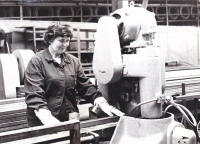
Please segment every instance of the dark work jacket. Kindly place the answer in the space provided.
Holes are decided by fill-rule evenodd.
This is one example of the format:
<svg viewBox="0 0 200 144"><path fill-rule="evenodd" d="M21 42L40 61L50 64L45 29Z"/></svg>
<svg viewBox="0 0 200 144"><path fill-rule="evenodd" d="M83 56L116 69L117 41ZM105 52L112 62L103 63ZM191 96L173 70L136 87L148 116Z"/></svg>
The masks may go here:
<svg viewBox="0 0 200 144"><path fill-rule="evenodd" d="M26 96L25 101L27 105L27 118L29 126L33 126L42 125L42 124L35 114L33 110L37 110L40 108L45 108L51 111L52 115L61 121L65 121L68 120L68 113L73 112L78 112L78 108L76 104L75 91L77 90L79 95L81 96L89 102L93 103L95 98L100 97L101 93L97 91L94 85L90 82L88 77L85 76L84 72L79 59L69 54L65 53L61 54L61 64L58 64L52 57L48 49L48 48L41 51L34 56L30 61L26 69L25 74L25 79L24 83L25 91Z"/></svg>

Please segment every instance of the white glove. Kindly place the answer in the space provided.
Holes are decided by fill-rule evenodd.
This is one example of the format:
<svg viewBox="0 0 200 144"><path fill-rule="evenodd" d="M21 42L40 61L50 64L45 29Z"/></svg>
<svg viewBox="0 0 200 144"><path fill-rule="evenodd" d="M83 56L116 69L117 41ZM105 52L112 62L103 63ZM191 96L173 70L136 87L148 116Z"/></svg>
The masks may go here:
<svg viewBox="0 0 200 144"><path fill-rule="evenodd" d="M107 100L103 97L99 97L95 99L94 104L95 105L100 107L102 111L109 115L109 116L113 116L113 113L118 116L122 116L125 114L123 113L119 110L112 106L108 104Z"/></svg>
<svg viewBox="0 0 200 144"><path fill-rule="evenodd" d="M42 108L41 108L37 111L38 110L34 110L34 111L36 115L44 125L50 125L59 123L60 121L53 116L52 115L50 111L46 109Z"/></svg>

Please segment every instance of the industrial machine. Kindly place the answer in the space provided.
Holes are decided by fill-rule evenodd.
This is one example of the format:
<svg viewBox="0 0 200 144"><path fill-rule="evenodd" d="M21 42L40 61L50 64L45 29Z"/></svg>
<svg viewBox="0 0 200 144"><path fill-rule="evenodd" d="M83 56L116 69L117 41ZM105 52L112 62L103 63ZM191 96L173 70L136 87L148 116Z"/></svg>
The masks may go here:
<svg viewBox="0 0 200 144"><path fill-rule="evenodd" d="M13 143L56 143L62 141L62 143L71 143L78 143L91 141L98 144L100 139L105 138L112 137L110 143L113 144L122 144L126 143L143 144L149 143L158 144L196 144L198 140L197 123L190 111L183 106L174 102L171 96L165 94L165 61L159 52L163 48L156 45L156 25L155 14L141 7L136 7L132 6L128 8L119 9L110 15L100 18L98 25L95 44L93 63L93 68L95 76L98 80L100 90L109 103L124 112L126 116L120 117L111 117L101 118L94 120L82 121L74 120L51 126L44 126L33 128L26 128L2 133L3 130L8 129L8 126L1 126L0 143L8 142ZM24 58L22 51L12 53L17 57L17 62L14 56L1 56L1 64L4 69L3 75L8 71L15 71L14 68L17 69L17 64L11 66L5 67L6 62L11 60L22 64L22 57ZM167 111L174 105L183 115L184 118L193 129L185 129L184 125L174 120L174 115ZM25 113L25 105L19 104L20 109L14 111L2 112L5 116L1 115L1 119L9 120L8 115L16 114L21 116L20 112ZM10 81L6 79L2 79L4 87L8 88L11 93L10 85ZM19 75L18 72L9 76L12 80ZM20 78L17 85L23 80L23 73L20 73ZM163 104L169 105L164 109ZM23 68L26 66L22 65L19 67ZM16 92L15 88L12 92ZM5 105L2 105L2 110ZM70 130L70 133L65 132ZM4 75L5 78L9 77Z"/></svg>
<svg viewBox="0 0 200 144"><path fill-rule="evenodd" d="M158 48L155 43L156 22L154 13L148 11L141 7L130 7L126 8L118 9L109 16L105 16L100 18L97 29L93 62L93 71L99 83L99 88L103 95L109 102L111 104L119 109L127 115L121 117L116 128L111 140L110 144L124 144L135 143L144 144L148 143L159 144L195 144L198 138L195 118L193 116L184 106L175 103L170 95L165 95L165 59L158 53L163 48ZM174 120L174 115L167 112L170 107L175 106L183 115L186 120L194 129L194 131L184 128L184 125ZM169 105L166 109L163 110L163 104L165 103Z"/></svg>
<svg viewBox="0 0 200 144"><path fill-rule="evenodd" d="M10 45L12 41L12 34L13 33L9 32L8 28L4 25L0 23L0 52L3 53L10 53Z"/></svg>

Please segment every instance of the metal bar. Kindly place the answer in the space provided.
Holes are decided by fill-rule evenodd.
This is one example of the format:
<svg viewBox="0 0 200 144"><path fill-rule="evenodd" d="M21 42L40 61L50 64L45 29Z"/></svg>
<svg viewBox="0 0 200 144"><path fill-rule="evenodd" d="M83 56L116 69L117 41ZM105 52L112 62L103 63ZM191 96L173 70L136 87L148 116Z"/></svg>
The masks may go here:
<svg viewBox="0 0 200 144"><path fill-rule="evenodd" d="M80 37L80 30L81 29L77 28L77 36L78 34L77 41L77 45L78 53L78 57L80 60L81 62L81 49L80 44L81 46L80 42L81 44ZM81 7L81 9L82 9L82 8Z"/></svg>
<svg viewBox="0 0 200 144"><path fill-rule="evenodd" d="M112 0L112 11L114 11L121 8L126 7L128 7L129 1L127 0Z"/></svg>
<svg viewBox="0 0 200 144"><path fill-rule="evenodd" d="M197 0L197 4L196 2L197 6L197 27L199 27L199 11L200 13L199 6L199 0Z"/></svg>
<svg viewBox="0 0 200 144"><path fill-rule="evenodd" d="M74 125L73 129L70 130L70 144L81 144L80 141L80 122L78 125Z"/></svg>
<svg viewBox="0 0 200 144"><path fill-rule="evenodd" d="M84 6L80 5L80 9L81 13L80 11L81 17L81 22L83 22L83 7ZM82 0L80 0L81 5L82 4ZM79 32L79 34L80 34L80 33Z"/></svg>
<svg viewBox="0 0 200 144"><path fill-rule="evenodd" d="M148 4L148 0L143 0L142 5L142 7L146 9Z"/></svg>
<svg viewBox="0 0 200 144"><path fill-rule="evenodd" d="M198 29L197 34L197 55L198 65L200 65L200 31ZM199 16L197 16L198 18L198 23L199 21ZM198 25L196 26L199 26L199 22Z"/></svg>
<svg viewBox="0 0 200 144"><path fill-rule="evenodd" d="M36 31L35 33L36 29L35 26L32 27L33 31L33 41L34 51L36 54L37 49L36 51Z"/></svg>
<svg viewBox="0 0 200 144"><path fill-rule="evenodd" d="M182 95L185 95L186 93L185 87L185 83L182 83Z"/></svg>
<svg viewBox="0 0 200 144"><path fill-rule="evenodd" d="M195 92L197 93L193 93L187 94L183 96L176 96L177 101L178 100L191 99L191 100L195 98L198 98L199 100L200 96L200 92Z"/></svg>
<svg viewBox="0 0 200 144"><path fill-rule="evenodd" d="M0 133L0 143L2 143L14 141L22 139L26 139L28 138L40 136L44 135L53 134L59 132L66 131L70 131L70 133L74 139L80 139L80 132L78 132L80 129L80 122L77 120L73 120L65 122L64 122L57 124L49 126L41 126L29 128L17 130L16 131L12 131ZM77 142L74 144L80 144L79 140L75 140L72 142Z"/></svg>
<svg viewBox="0 0 200 144"><path fill-rule="evenodd" d="M102 124L110 123L114 122L118 122L120 117L119 116L115 116L113 117L99 118L100 119L89 120L81 122L81 128L91 127L94 126Z"/></svg>
<svg viewBox="0 0 200 144"><path fill-rule="evenodd" d="M198 105L198 99L196 97L194 100L194 115L197 122L198 122L198 111L197 113Z"/></svg>
<svg viewBox="0 0 200 144"><path fill-rule="evenodd" d="M94 140L94 144L99 144L99 135L98 134L93 132L90 132L88 133L92 135ZM88 140L87 139L87 141L88 141Z"/></svg>
<svg viewBox="0 0 200 144"><path fill-rule="evenodd" d="M86 32L86 39L85 40L86 40L86 49L89 49L89 42L90 42L90 40L94 41L94 39L89 39L89 32L88 31L85 31ZM87 39L87 40L86 40Z"/></svg>
<svg viewBox="0 0 200 144"><path fill-rule="evenodd" d="M20 20L23 20L23 7L24 6L20 5Z"/></svg>
<svg viewBox="0 0 200 144"><path fill-rule="evenodd" d="M166 0L166 24L168 27L169 23L168 10L168 0Z"/></svg>

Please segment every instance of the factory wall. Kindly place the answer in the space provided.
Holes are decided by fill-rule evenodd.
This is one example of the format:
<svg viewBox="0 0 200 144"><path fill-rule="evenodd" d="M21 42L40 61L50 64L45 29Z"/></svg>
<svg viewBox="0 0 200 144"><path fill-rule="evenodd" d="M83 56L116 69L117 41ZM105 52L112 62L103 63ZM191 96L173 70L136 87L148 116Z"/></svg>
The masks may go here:
<svg viewBox="0 0 200 144"><path fill-rule="evenodd" d="M160 48L161 52L161 54L165 56L167 62L168 61L177 61L184 65L200 65L200 33L199 28L190 26L158 26L157 28L157 32L155 36L156 38L157 44ZM24 28L18 28L16 27L29 26L42 27L46 27L51 24L55 22L51 21L30 21L22 20L24 21L12 20L0 20L0 23L5 24L9 29L9 30L13 32L12 41L12 51L16 49L33 49L33 45L32 43L28 43L25 41ZM95 29L96 29L98 24L94 23L66 22L75 28L80 27L84 28Z"/></svg>
<svg viewBox="0 0 200 144"><path fill-rule="evenodd" d="M157 45L160 46L162 55L164 55L166 59L166 61L176 61L183 65L200 65L200 33L199 28L195 27L183 26L158 26L156 35Z"/></svg>

